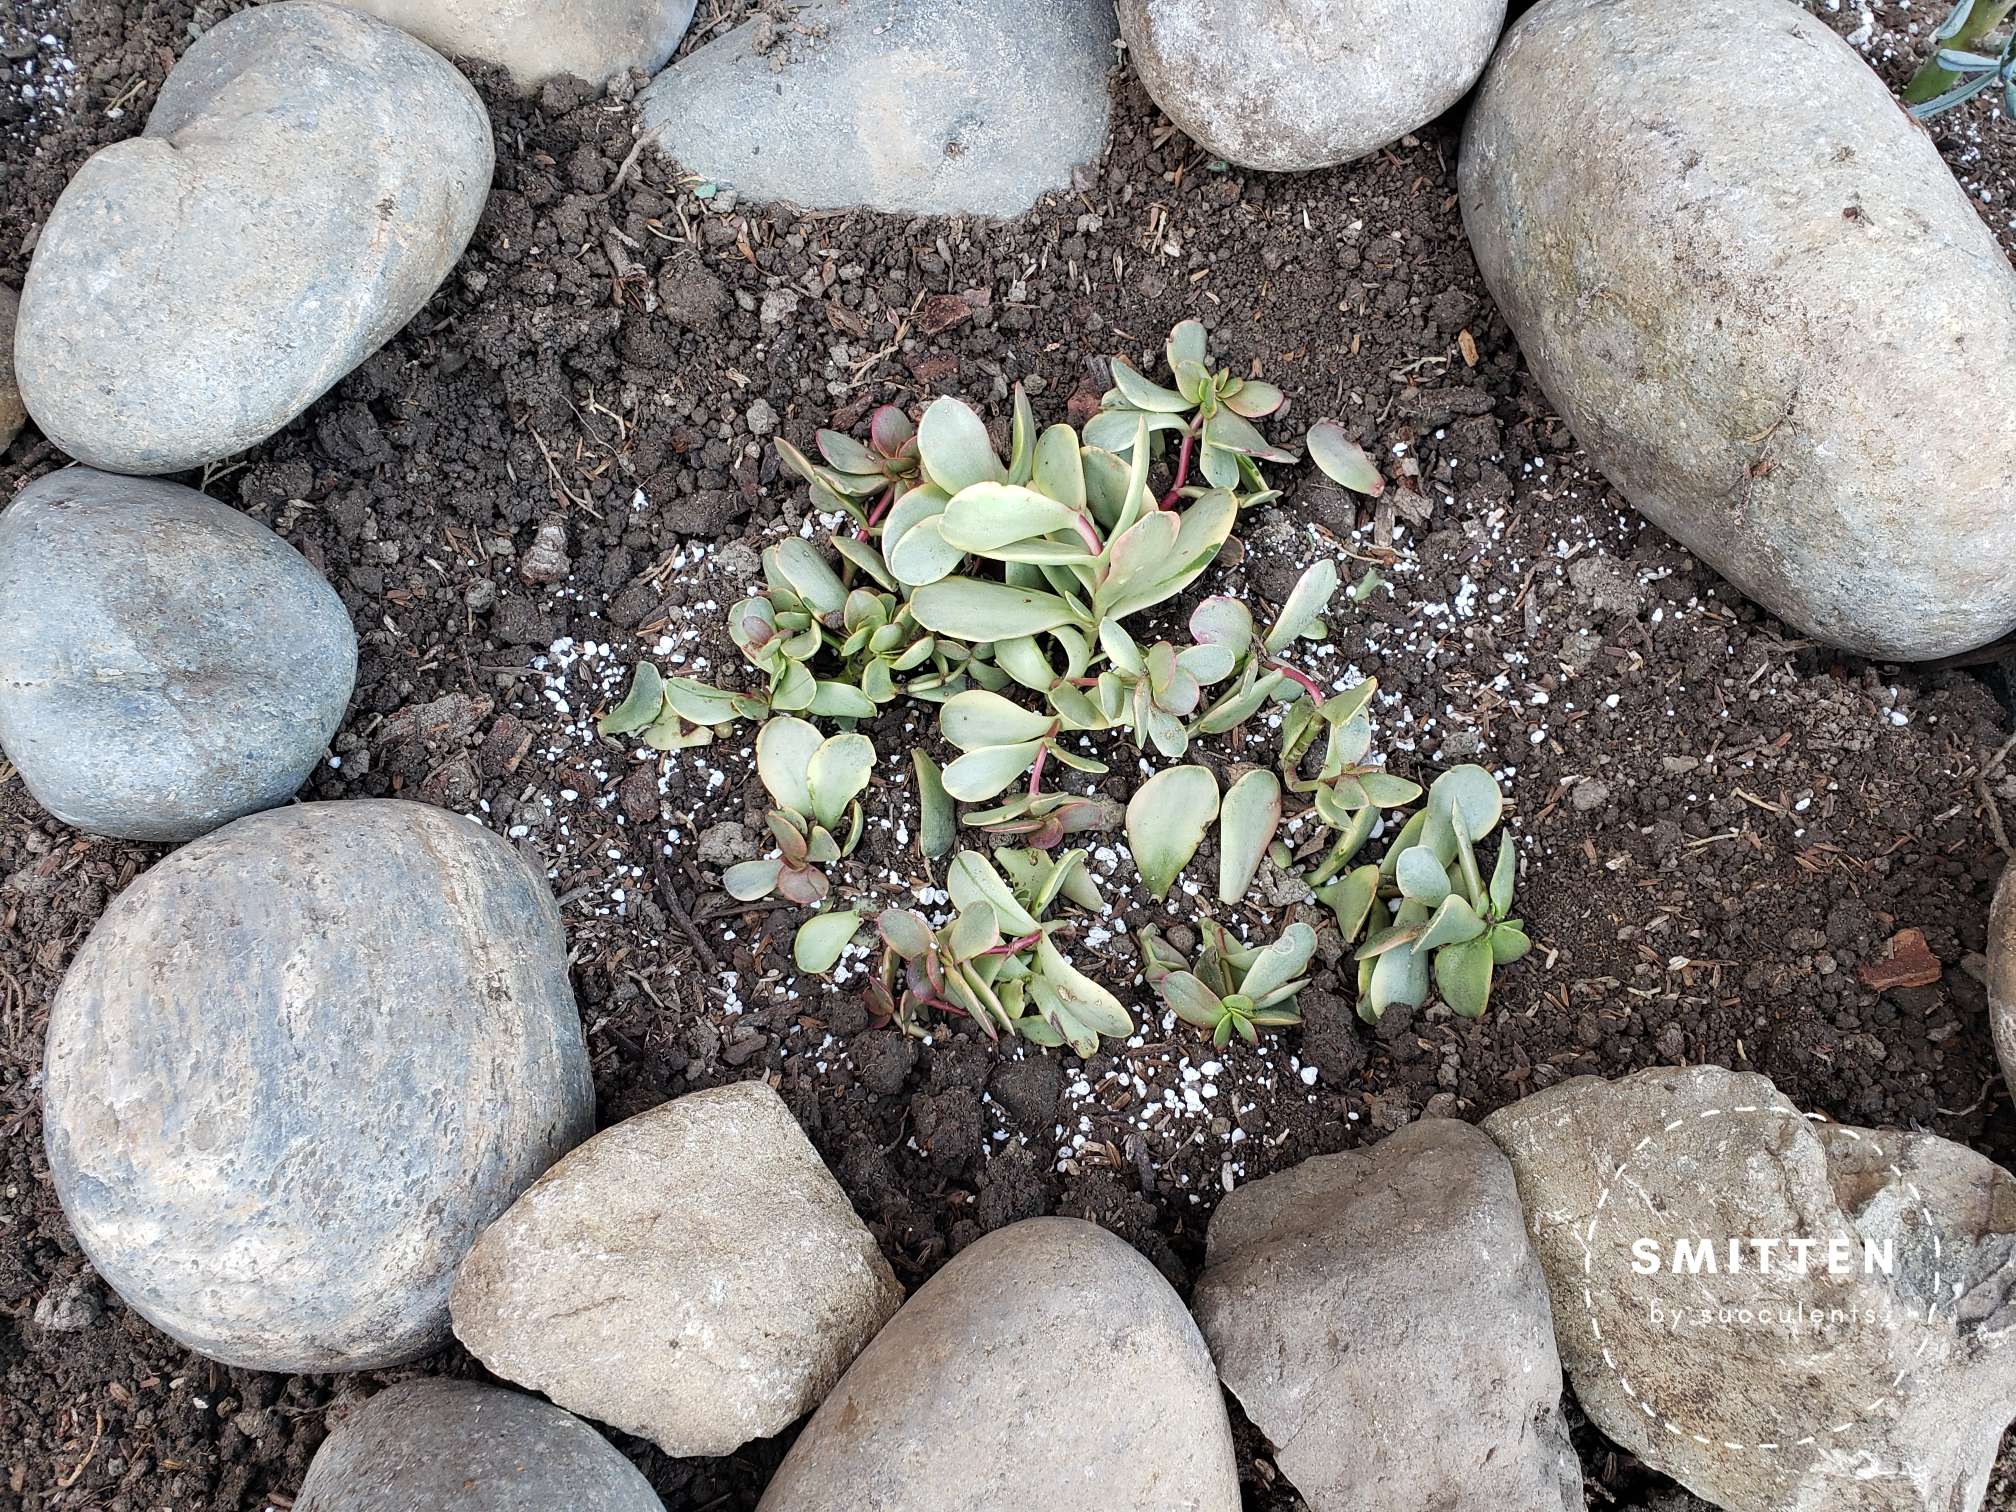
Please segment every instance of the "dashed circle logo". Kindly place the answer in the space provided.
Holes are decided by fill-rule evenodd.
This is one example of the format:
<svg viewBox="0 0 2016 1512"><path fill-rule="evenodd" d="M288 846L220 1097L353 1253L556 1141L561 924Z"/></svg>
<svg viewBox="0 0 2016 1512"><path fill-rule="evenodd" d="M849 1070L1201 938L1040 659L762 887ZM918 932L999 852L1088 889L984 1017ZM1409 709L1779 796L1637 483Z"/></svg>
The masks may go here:
<svg viewBox="0 0 2016 1512"><path fill-rule="evenodd" d="M1924 1195L1877 1135L1834 1124L1786 1105L1734 1105L1691 1111L1640 1138L1605 1184L1580 1239L1583 1249L1582 1303L1591 1342L1624 1394L1657 1430L1708 1445L1763 1455L1855 1453L1857 1432L1895 1417L1900 1390L1920 1362L1957 1326L1953 1301L1965 1290ZM1738 1150L1745 1178L1736 1191L1702 1192L1710 1169L1726 1172L1728 1151ZM1738 1401L1717 1387L1740 1362L1748 1388ZM1715 1159L1702 1159L1702 1137L1715 1141ZM1814 1202L1814 1193L1831 1191L1850 1200Z"/></svg>

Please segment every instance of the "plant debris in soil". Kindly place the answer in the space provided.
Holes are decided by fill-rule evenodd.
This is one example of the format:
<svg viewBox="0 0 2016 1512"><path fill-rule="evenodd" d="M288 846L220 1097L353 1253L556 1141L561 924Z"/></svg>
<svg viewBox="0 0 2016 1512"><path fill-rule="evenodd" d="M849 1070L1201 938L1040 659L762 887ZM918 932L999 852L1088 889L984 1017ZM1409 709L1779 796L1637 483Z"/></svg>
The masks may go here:
<svg viewBox="0 0 2016 1512"><path fill-rule="evenodd" d="M631 82L606 94L560 82L528 102L476 67L498 134L496 188L470 251L425 313L279 437L187 480L273 526L337 585L362 637L356 701L306 798L402 795L465 812L515 839L547 872L563 908L604 1126L688 1090L761 1075L779 1087L911 1288L982 1233L1039 1213L1083 1215L1126 1237L1187 1292L1216 1200L1234 1186L1437 1113L1471 1120L1565 1077L1702 1061L1766 1073L1801 1106L1848 1122L1929 1129L2009 1161L2012 1130L1975 968L2000 853L1985 816L2016 807L2016 766L1992 766L2004 714L1968 672L1873 666L1792 636L1633 514L1588 463L1531 379L1478 277L1457 216L1450 121L1342 170L1287 178L1223 170L1161 119L1129 78L1116 83L1114 145L1071 191L1009 226L750 206L632 148ZM1090 1060L988 1044L952 1025L924 1045L871 1025L859 994L867 936L829 983L796 975L788 951L800 911L727 899L718 867L752 853L764 800L752 771L753 726L663 760L594 732L638 660L730 684L748 675L720 623L771 540L825 531L769 443L950 392L1000 421L1019 382L1045 417L1085 419L1116 353L1152 370L1168 327L1189 315L1211 327L1213 352L1289 393L1280 435L1333 415L1401 485L1369 504L1303 470L1199 586L1272 608L1319 555L1383 584L1340 610L1311 672L1334 685L1378 677L1376 750L1408 777L1478 760L1506 784L1534 955L1504 973L1485 1020L1400 1010L1362 1026L1332 931L1296 1030L1215 1052L1140 986L1130 933L1151 920L1182 944L1210 850L1163 907L1145 898L1118 834L1087 837L1111 913L1081 928L1073 953L1135 1008L1141 1032ZM407 1375L478 1373L460 1349L372 1377L282 1377L215 1366L154 1333L89 1274L47 1183L37 1081L47 1004L72 953L112 897L162 852L64 830L0 768L0 1509L286 1507L327 1428L368 1392ZM85 155L137 129L175 55L237 4L84 0L66 12L16 0L0 109L0 275L18 287L37 227ZM902 751L937 738L928 710L898 704L869 727L882 754L865 842L834 879L877 903L941 904L942 875L920 861ZM2016 133L1984 103L1934 123L1942 150L2007 246L2016 241ZM618 1437L673 1506L752 1509L785 1441L680 1462ZM1592 1506L1678 1510L1698 1505L1584 1427ZM1931 18L1893 4L1820 10L1899 83ZM1255 932L1325 916L1269 869L1233 922ZM1300 1506L1243 1423L1240 1460L1250 1508ZM30 430L4 460L5 493L62 461ZM28 32L37 70L66 63L62 98L22 95ZM686 45L711 39L751 7L715 0ZM1137 779L1131 749L1110 784L1123 798ZM1989 1505L2013 1506L2007 1455Z"/></svg>

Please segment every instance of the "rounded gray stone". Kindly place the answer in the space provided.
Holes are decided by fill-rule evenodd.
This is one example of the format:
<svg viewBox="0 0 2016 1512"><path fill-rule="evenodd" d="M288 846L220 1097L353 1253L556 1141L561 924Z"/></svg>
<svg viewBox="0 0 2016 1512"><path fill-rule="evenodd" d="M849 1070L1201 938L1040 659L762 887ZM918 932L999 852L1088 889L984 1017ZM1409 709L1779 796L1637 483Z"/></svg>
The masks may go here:
<svg viewBox="0 0 2016 1512"><path fill-rule="evenodd" d="M1484 70L1504 26L1507 0L1117 0L1118 20L1141 83L1164 113L1209 153L1241 166L1266 171L1302 171L1332 166L1367 155L1433 120L1458 103Z"/></svg>
<svg viewBox="0 0 2016 1512"><path fill-rule="evenodd" d="M27 415L14 374L13 351L19 299L15 291L0 285L0 452L4 452L14 441L25 423Z"/></svg>
<svg viewBox="0 0 2016 1512"><path fill-rule="evenodd" d="M1241 1501L1229 1423L1209 1351L1181 1300L1151 1264L1121 1240L1082 1220L1038 1217L996 1231L959 1254L931 1279L865 1349L801 1433L762 1498L760 1512L1084 1512L1238 1512Z"/></svg>
<svg viewBox="0 0 2016 1512"><path fill-rule="evenodd" d="M632 69L654 74L665 66L691 22L697 0L483 0L347 0L352 5L406 31L446 55L484 60L504 66L526 93L558 75L570 74L595 85Z"/></svg>
<svg viewBox="0 0 2016 1512"><path fill-rule="evenodd" d="M39 478L0 513L0 743L39 803L64 822L93 833L153 841L190 839L245 814L283 804L310 775L343 717L355 681L356 636L341 599L307 561L265 526L208 496L180 485L71 468Z"/></svg>
<svg viewBox="0 0 2016 1512"><path fill-rule="evenodd" d="M1365 1149L1325 1155L1239 1188L1221 1202L1210 1223L1207 1263L1192 1304L1223 1380L1274 1447L1274 1460L1313 1512L1583 1512L1582 1472L1560 1409L1563 1384L1546 1276L1528 1238L1512 1168L1488 1137L1464 1122L1426 1118Z"/></svg>
<svg viewBox="0 0 2016 1512"><path fill-rule="evenodd" d="M639 97L643 128L662 150L692 172L729 183L745 198L786 201L811 209L864 207L895 213L1008 217L1028 211L1044 194L1070 188L1075 168L1094 160L1107 145L1115 23L1111 0L814 0L793 9L789 27L763 15L690 54L664 73Z"/></svg>
<svg viewBox="0 0 2016 1512"><path fill-rule="evenodd" d="M588 1425L538 1398L474 1382L429 1378L390 1386L353 1412L318 1448L294 1505L296 1512L557 1512L664 1512L662 1503L638 1469Z"/></svg>
<svg viewBox="0 0 2016 1512"><path fill-rule="evenodd" d="M148 474L188 469L257 444L285 425L398 331L426 303L466 246L486 200L494 158L489 120L476 94L447 61L393 26L324 0L274 0L234 14L202 35L170 72L142 134L99 150L77 171L44 224L22 292L14 360L26 406L48 439L79 460L112 471Z"/></svg>
<svg viewBox="0 0 2016 1512"><path fill-rule="evenodd" d="M479 1231L593 1127L594 1100L558 913L542 877L502 838L453 813L406 801L358 800L295 806L239 820L170 855L117 897L79 951L51 1007L44 1066L44 1133L53 1185L87 1258L131 1307L184 1345L231 1365L282 1372L369 1369L408 1361L447 1340L451 1276Z"/></svg>
<svg viewBox="0 0 2016 1512"><path fill-rule="evenodd" d="M2016 410L2016 274L1924 130L1910 120L1883 81L1823 22L1784 0L1543 0L1510 29L1484 81L1465 134L1458 177L1463 217L1483 275L1538 381L1596 463L1635 507L1767 608L1807 634L1857 653L1914 661L1957 654L2016 626L2016 432L1978 420Z"/></svg>
<svg viewBox="0 0 2016 1512"><path fill-rule="evenodd" d="M605 1130L562 1159L483 1232L458 1271L449 1301L455 1334L492 1373L541 1392L568 1409L653 1441L673 1456L727 1455L753 1439L775 1435L816 1405L903 1301L903 1290L865 1225L776 1090L759 1080L689 1093ZM670 1172L665 1180L639 1180L644 1172Z"/></svg>

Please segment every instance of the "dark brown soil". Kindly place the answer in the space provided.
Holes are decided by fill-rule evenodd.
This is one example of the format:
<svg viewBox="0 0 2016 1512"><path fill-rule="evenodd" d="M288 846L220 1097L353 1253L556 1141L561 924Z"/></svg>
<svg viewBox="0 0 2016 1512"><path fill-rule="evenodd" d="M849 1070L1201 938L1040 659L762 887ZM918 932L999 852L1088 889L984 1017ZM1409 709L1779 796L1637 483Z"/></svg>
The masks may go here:
<svg viewBox="0 0 2016 1512"><path fill-rule="evenodd" d="M794 213L700 198L652 155L616 182L632 136L624 102L561 86L519 103L479 72L499 134L497 187L472 249L426 313L281 437L190 480L273 525L337 584L364 639L355 707L308 797L405 795L479 815L540 858L564 906L605 1125L691 1088L762 1075L780 1088L910 1286L987 1230L1041 1212L1085 1215L1124 1235L1187 1289L1215 1200L1226 1188L1438 1111L1473 1119L1565 1076L1701 1061L1766 1072L1801 1105L1850 1122L1931 1129L2007 1160L2016 1137L1971 971L2000 854L1985 819L1990 802L2016 818L2016 767L1988 768L2006 717L1973 671L1885 668L1838 657L1763 616L1622 505L1547 408L1479 281L1454 208L1454 134L1446 124L1348 169L1291 179L1217 170L1121 79L1113 149L1072 194L1012 226ZM872 1027L854 988L797 979L787 960L794 913L732 904L694 853L699 834L760 814L742 731L713 748L647 764L591 724L641 654L727 679L740 671L717 623L767 541L804 521L750 415L806 445L813 427L954 392L999 416L1018 381L1047 418L1102 387L1104 355L1148 360L1184 315L1209 324L1220 359L1266 373L1295 403L1279 435L1333 413L1411 484L1380 512L1308 481L1244 524L1245 552L1210 583L1276 604L1321 541L1379 569L1391 587L1337 618L1329 678L1351 667L1381 679L1380 747L1410 775L1475 758L1506 772L1525 861L1521 903L1539 945L1480 1024L1397 1011L1374 1032L1357 1023L1333 951L1296 1031L1220 1054L1149 1013L1142 1042L1088 1062L1005 1052L951 1031L924 1047ZM38 1073L45 1008L77 941L158 850L75 836L47 819L0 765L0 1509L284 1508L331 1421L389 1378L275 1377L213 1366L153 1333L89 1276L50 1191L40 1143ZM0 81L0 276L17 285L46 209L87 153L138 128L173 57L238 0L13 0ZM929 722L898 712L877 726L886 765L867 842L838 880L885 901L926 885L895 765ZM624 1441L674 1509L751 1509L784 1443L681 1463ZM2009 245L2016 132L1982 108L1938 124L1941 145ZM1592 1507L1679 1509L1694 1504L1585 1430ZM1939 984L1877 993L1857 978L1898 930L1916 927L1945 968ZM560 582L527 583L520 564L543 523L565 528L572 571ZM1088 924L1074 950L1109 982L1132 980L1125 933ZM1294 1508L1260 1442L1241 1431L1250 1507ZM1901 79L1902 21L1924 10L1881 5L1866 53ZM0 495L60 462L30 429L5 459ZM1094 868L1131 925L1156 917L1110 852ZM58 55L74 65L60 103L21 93ZM457 1349L394 1375L475 1372ZM702 5L703 36L748 6ZM1815 6L1846 32L1862 15ZM1287 902L1247 916L1278 928Z"/></svg>

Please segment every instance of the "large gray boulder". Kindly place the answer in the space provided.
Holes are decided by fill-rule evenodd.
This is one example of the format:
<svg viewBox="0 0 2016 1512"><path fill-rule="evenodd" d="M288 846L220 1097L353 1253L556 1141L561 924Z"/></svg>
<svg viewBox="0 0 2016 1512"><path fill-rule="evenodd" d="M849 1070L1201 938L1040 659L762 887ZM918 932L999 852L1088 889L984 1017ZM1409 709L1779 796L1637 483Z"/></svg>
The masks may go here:
<svg viewBox="0 0 2016 1512"><path fill-rule="evenodd" d="M1433 120L1461 100L1484 70L1504 26L1507 0L1118 0L1118 16L1131 58L1146 90L1165 114L1207 151L1240 166L1268 171L1301 171L1332 166L1367 155Z"/></svg>
<svg viewBox="0 0 2016 1512"><path fill-rule="evenodd" d="M318 1448L294 1505L295 1512L553 1512L564 1507L589 1512L663 1512L663 1505L641 1472L589 1426L549 1403L512 1391L467 1381L424 1379L392 1385L355 1410Z"/></svg>
<svg viewBox="0 0 2016 1512"><path fill-rule="evenodd" d="M19 299L14 290L0 285L0 452L4 452L14 441L25 423L27 415L14 374L13 351Z"/></svg>
<svg viewBox="0 0 2016 1512"><path fill-rule="evenodd" d="M1947 1512L1980 1507L2004 1428L2016 1411L2016 1180L1980 1155L1935 1136L1814 1123L1761 1076L1699 1067L1646 1070L1614 1082L1577 1077L1497 1112L1483 1126L1509 1157L1551 1291L1557 1340L1579 1403L1593 1422L1623 1447L1727 1512Z"/></svg>
<svg viewBox="0 0 2016 1512"><path fill-rule="evenodd" d="M2007 1085L2016 1090L2016 864L2006 868L1990 909L1987 933L1987 987L1992 1037Z"/></svg>
<svg viewBox="0 0 2016 1512"><path fill-rule="evenodd" d="M1545 1275L1529 1242L1511 1168L1489 1138L1468 1124L1432 1118L1407 1127L1366 1150L1323 1156L1236 1190L1220 1204L1209 1226L1207 1264L1192 1303L1222 1378L1275 1448L1275 1461L1314 1512L1583 1512L1582 1477L1560 1410L1562 1378Z"/></svg>
<svg viewBox="0 0 2016 1512"><path fill-rule="evenodd" d="M527 93L548 80L567 73L598 85L631 68L654 74L665 65L689 26L697 0L345 0L350 4L405 30L446 55L484 60L504 66Z"/></svg>
<svg viewBox="0 0 2016 1512"><path fill-rule="evenodd" d="M1096 158L1106 147L1110 107L1107 86L1115 29L1111 0L817 0L794 9L788 30L761 16L691 54L658 78L641 96L643 128L665 152L696 173L731 183L747 198L788 201L807 208L868 208L897 213L1014 216L1031 208L1043 194L1070 187L1073 169Z"/></svg>
<svg viewBox="0 0 2016 1512"><path fill-rule="evenodd" d="M281 1372L375 1369L416 1358L448 1338L450 1279L477 1233L593 1127L593 1094L558 914L542 877L501 838L457 815L414 802L358 800L297 806L244 818L171 854L116 898L79 951L51 1007L44 1070L44 1133L53 1185L87 1258L133 1308L184 1345L231 1365Z"/></svg>
<svg viewBox="0 0 2016 1512"><path fill-rule="evenodd" d="M205 33L170 72L142 135L99 150L77 172L44 224L23 289L14 352L20 390L43 434L75 458L110 471L149 474L193 468L269 438L391 337L426 303L469 241L489 191L493 151L489 120L476 94L447 61L399 30L349 8L316 0L275 0L232 15Z"/></svg>
<svg viewBox="0 0 2016 1512"><path fill-rule="evenodd" d="M1236 1512L1241 1503L1229 1424L1208 1351L1182 1302L1149 1262L1114 1236L1078 1219L1038 1218L1001 1228L961 1253L928 1282L868 1346L799 1436L759 1504L762 1512L1049 1512Z"/></svg>
<svg viewBox="0 0 2016 1512"><path fill-rule="evenodd" d="M2016 273L1924 131L1905 115L1884 83L1825 23L1784 0L1543 0L1509 31L1472 110L1459 165L1463 217L1482 272L1536 377L1598 465L1632 504L1767 608L1804 632L1854 652L1905 660L1944 657L1995 639L2016 621L2016 432L1978 420L2016 410Z"/></svg>
<svg viewBox="0 0 2016 1512"><path fill-rule="evenodd" d="M604 1131L561 1160L483 1233L459 1270L450 1299L455 1334L493 1373L541 1392L562 1406L654 1442L673 1456L727 1455L752 1439L776 1434L815 1406L902 1302L903 1290L867 1229L778 1094L763 1081L690 1093ZM639 1180L639 1172L663 1172L663 1180Z"/></svg>
<svg viewBox="0 0 2016 1512"><path fill-rule="evenodd" d="M39 478L0 513L0 743L41 805L67 823L90 832L142 840L185 840L292 797L314 768L343 717L355 681L356 636L341 599L308 562L264 525L189 487L71 468Z"/></svg>

